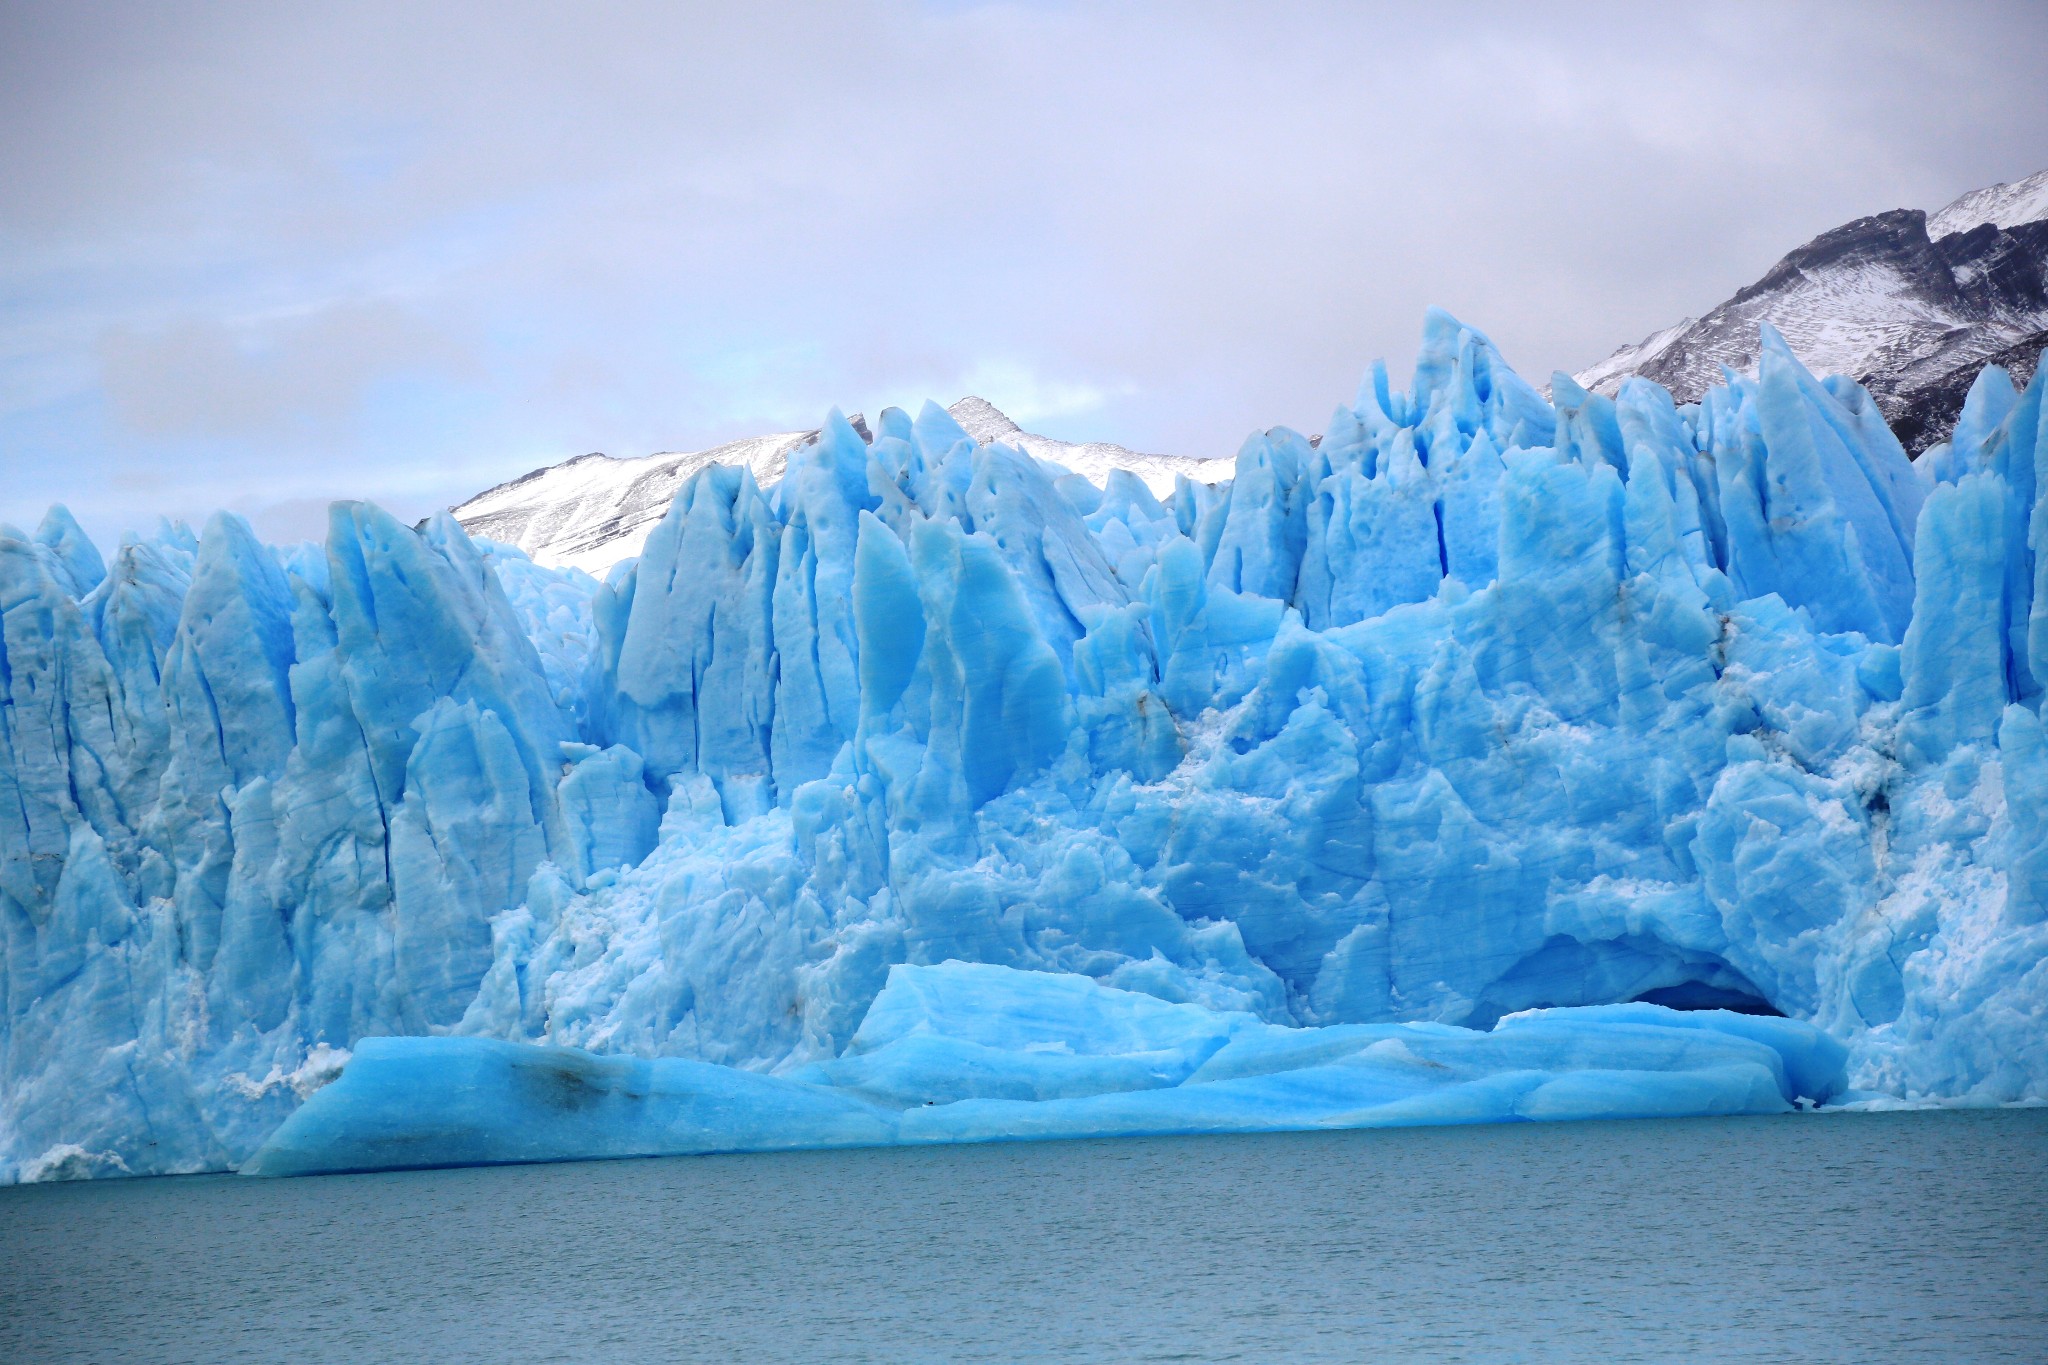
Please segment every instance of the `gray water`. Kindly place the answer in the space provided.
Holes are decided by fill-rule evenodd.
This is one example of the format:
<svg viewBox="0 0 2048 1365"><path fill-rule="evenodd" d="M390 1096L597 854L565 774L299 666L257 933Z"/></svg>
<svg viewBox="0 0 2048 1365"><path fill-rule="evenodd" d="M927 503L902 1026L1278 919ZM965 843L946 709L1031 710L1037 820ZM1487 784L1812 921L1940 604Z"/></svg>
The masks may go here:
<svg viewBox="0 0 2048 1365"><path fill-rule="evenodd" d="M457 1361L1145 1359L1524 1361L2044 1361L2048 1347L2048 1110L1502 1126L763 1155L381 1174L275 1181L207 1176L0 1189L0 1361Z"/></svg>

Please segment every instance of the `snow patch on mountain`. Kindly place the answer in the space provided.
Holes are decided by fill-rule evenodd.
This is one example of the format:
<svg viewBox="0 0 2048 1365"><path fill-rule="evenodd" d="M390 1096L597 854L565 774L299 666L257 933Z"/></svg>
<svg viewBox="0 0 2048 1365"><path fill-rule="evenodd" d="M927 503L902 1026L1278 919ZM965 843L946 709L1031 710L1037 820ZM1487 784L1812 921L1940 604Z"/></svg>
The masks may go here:
<svg viewBox="0 0 2048 1365"><path fill-rule="evenodd" d="M1967 231L1987 223L2002 229L2048 218L2048 169L2018 181L1998 184L1966 193L1929 217L1927 230L1930 238L1937 239Z"/></svg>
<svg viewBox="0 0 2048 1365"><path fill-rule="evenodd" d="M1696 324L1698 320L1689 316L1633 345L1619 348L1609 357L1575 376L1576 382L1594 392L1611 393L1617 389L1621 380L1640 371L1652 362Z"/></svg>

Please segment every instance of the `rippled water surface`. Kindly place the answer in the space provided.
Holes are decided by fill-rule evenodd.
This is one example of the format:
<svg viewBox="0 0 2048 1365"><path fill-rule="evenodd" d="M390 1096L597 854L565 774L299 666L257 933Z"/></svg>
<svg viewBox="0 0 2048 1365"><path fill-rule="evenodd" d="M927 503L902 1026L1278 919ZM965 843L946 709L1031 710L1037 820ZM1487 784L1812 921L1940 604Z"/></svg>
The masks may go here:
<svg viewBox="0 0 2048 1365"><path fill-rule="evenodd" d="M2048 1358L2048 1109L1081 1142L635 1161L265 1181L216 1176L0 1189L0 1360L110 1360L1243 1359L1954 1361Z"/></svg>

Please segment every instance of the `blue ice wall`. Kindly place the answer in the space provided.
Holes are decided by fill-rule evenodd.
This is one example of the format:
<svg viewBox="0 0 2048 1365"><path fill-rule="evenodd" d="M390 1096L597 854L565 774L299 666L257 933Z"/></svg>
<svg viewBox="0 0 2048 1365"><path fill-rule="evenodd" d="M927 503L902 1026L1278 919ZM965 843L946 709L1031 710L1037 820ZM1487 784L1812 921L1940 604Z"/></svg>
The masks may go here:
<svg viewBox="0 0 2048 1365"><path fill-rule="evenodd" d="M34 534L0 531L0 1176L216 1169L242 1162L369 1037L467 1037L704 1062L786 1078L845 1063L894 967L958 962L1060 975L1278 1029L1409 1023L1485 1030L1517 1011L1642 1002L1779 1011L1840 1041L1862 1090L1987 1101L2048 1097L2048 741L2048 453L2041 385L1979 384L1950 442L1912 464L1854 383L1815 379L1767 332L1760 368L1683 407L1639 380L1610 401L1558 377L1545 400L1478 333L1434 311L1407 391L1378 366L1316 442L1279 428L1245 440L1233 479L1156 498L1126 474L1097 490L1012 448L976 446L940 408L885 413L868 442L835 415L774 487L717 467L686 484L640 558L598 582L469 538L445 517L415 531L366 504L337 505L325 546L265 547L234 516L127 540L105 558L60 508Z"/></svg>

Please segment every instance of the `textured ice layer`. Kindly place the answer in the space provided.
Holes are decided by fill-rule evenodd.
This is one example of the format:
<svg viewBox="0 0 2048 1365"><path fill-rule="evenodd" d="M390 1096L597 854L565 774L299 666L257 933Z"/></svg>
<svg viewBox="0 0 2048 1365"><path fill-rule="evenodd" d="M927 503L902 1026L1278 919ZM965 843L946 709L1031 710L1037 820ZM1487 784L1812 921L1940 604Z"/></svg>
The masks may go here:
<svg viewBox="0 0 2048 1365"><path fill-rule="evenodd" d="M776 1078L687 1059L601 1058L580 1050L447 1036L367 1039L339 1081L315 1094L242 1169L267 1175L632 1156L1173 1133L1245 1132L1511 1121L1784 1113L1797 1101L1824 1102L1843 1089L1844 1047L1807 1023L1713 1011L1686 1013L1640 1004L1531 1012L1499 1021L1488 1034L1429 1022L1293 1028L1102 986L1084 977L951 962L937 967L896 967L843 1058Z"/></svg>
<svg viewBox="0 0 2048 1365"><path fill-rule="evenodd" d="M889 410L865 439L836 416L765 490L742 470L708 468L687 482L635 561L602 582L535 565L440 518L417 533L366 504L337 504L325 546L261 546L238 518L122 543L109 563L59 508L35 534L0 532L0 1178L232 1168L345 1066L364 1040L406 1034L711 1063L724 1084L866 1086L857 1036L891 1018L891 967L954 960L1083 979L1278 1029L1397 1024L1486 1029L1524 1010L1647 1002L1774 1012L1814 1025L1846 1047L1861 1091L1984 1102L2048 1097L2048 441L2038 378L2022 394L1988 371L1948 444L1909 464L1864 393L1843 379L1816 380L1767 334L1757 379L1733 378L1698 406L1634 381L1611 400L1553 380L1554 404L1515 377L1483 336L1433 313L1411 389L1378 368L1315 444L1285 429L1253 434L1218 485L1181 483L1166 501L1114 473L1101 489L1000 444L980 447L929 404L917 418ZM363 1076L413 1055L393 1043L362 1046Z"/></svg>

